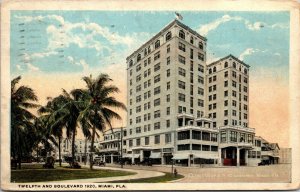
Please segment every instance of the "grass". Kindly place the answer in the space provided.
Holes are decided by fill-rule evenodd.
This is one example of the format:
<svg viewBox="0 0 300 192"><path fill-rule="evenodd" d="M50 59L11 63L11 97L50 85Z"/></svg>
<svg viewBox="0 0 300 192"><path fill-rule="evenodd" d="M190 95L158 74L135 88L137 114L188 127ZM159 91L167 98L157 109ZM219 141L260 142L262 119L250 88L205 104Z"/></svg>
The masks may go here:
<svg viewBox="0 0 300 192"><path fill-rule="evenodd" d="M183 175L178 174L177 177L174 177L174 175L170 173L165 173L165 175L163 176L149 178L137 179L129 180L115 181L111 182L114 183L164 183L166 182L175 180L180 179L184 177Z"/></svg>
<svg viewBox="0 0 300 192"><path fill-rule="evenodd" d="M86 169L88 168L75 169L64 167L60 167L56 166L55 169L44 169L41 164L25 164L27 165L22 165L22 169L20 170L12 170L11 173L11 182L21 183L28 182L36 182L49 181L70 180L77 179L100 178L108 177L123 176L136 174L132 172L121 171L109 170L102 170L96 169L92 170Z"/></svg>

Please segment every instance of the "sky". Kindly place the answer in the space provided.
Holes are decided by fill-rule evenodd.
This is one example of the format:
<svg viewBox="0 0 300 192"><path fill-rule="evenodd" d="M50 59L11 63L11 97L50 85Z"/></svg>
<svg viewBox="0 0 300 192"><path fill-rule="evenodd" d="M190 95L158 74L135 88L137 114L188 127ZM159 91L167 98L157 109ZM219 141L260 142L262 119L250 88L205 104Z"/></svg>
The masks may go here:
<svg viewBox="0 0 300 192"><path fill-rule="evenodd" d="M11 78L22 75L22 83L31 86L39 97L40 104L45 104L47 96L54 97L61 93L61 88L68 90L85 86L81 78L91 74L95 76L100 73L108 73L122 92L115 96L126 104L126 57L152 37L175 18L174 12L168 11L11 11L11 58L10 62ZM231 54L250 65L250 127L256 128L256 135L260 135L271 142L277 142L284 147L288 147L289 131L288 111L289 83L289 12L233 12L211 11L207 12L187 11L179 11L183 18L182 22L207 38L207 64ZM115 122L115 126L126 125L126 113L120 110L123 120L119 122Z"/></svg>

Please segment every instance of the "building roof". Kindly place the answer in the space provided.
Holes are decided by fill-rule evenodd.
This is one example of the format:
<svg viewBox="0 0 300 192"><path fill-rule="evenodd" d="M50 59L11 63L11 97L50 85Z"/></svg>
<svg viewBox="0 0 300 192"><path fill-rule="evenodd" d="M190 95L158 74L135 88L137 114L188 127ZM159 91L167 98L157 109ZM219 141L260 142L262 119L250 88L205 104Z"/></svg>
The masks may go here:
<svg viewBox="0 0 300 192"><path fill-rule="evenodd" d="M229 58L230 57L234 59L244 65L248 68L250 67L250 66L246 64L242 61L236 57L231 54L229 54L229 55L218 60L207 65L208 66L210 66L220 62L224 60Z"/></svg>
<svg viewBox="0 0 300 192"><path fill-rule="evenodd" d="M139 47L139 48L126 58L126 60L127 60L135 54L141 51L142 47L143 47L148 44L153 40L160 36L160 35L166 31L172 26L175 24L176 24L183 28L187 30L191 33L195 35L199 38L205 41L207 41L207 38L206 38L202 36L198 33L186 25L176 19L173 20L173 21L168 24L159 32L153 37L145 43Z"/></svg>
<svg viewBox="0 0 300 192"><path fill-rule="evenodd" d="M117 127L117 128L108 129L103 132L104 134L108 134L121 131L121 127ZM125 129L125 127L122 128Z"/></svg>

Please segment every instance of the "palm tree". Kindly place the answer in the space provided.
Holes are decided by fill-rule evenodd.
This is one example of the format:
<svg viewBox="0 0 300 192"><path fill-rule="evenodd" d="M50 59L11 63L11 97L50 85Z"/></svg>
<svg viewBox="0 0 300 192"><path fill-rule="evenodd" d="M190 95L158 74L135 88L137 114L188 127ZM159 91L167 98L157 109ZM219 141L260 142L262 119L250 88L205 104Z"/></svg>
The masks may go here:
<svg viewBox="0 0 300 192"><path fill-rule="evenodd" d="M117 93L120 91L116 86L108 84L113 80L106 74L101 74L94 80L91 75L88 77L83 77L87 88L81 90L77 92L83 96L85 109L82 111L80 113L79 121L86 120L84 121L88 123L92 130L91 142L90 159L90 169L93 169L93 159L94 145L96 133L96 130L104 131L107 125L112 129L111 122L112 118L121 119L120 115L111 109L113 108L126 110L126 106L121 102L117 101L115 97L111 95Z"/></svg>
<svg viewBox="0 0 300 192"><path fill-rule="evenodd" d="M34 121L37 117L28 110L40 106L32 102L36 102L38 99L33 90L29 87L24 85L17 87L17 85L21 79L21 76L19 76L11 81L11 155L13 159L17 160L19 165L19 170L21 167L21 160L24 155L28 155L32 150L34 145L34 136L36 132L34 124Z"/></svg>

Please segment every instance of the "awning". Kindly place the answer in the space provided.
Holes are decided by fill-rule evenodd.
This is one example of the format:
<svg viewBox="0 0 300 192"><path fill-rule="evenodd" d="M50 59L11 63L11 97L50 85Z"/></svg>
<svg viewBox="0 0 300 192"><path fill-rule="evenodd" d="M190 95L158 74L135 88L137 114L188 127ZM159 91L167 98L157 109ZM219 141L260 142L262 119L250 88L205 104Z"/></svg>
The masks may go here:
<svg viewBox="0 0 300 192"><path fill-rule="evenodd" d="M262 160L269 160L269 156L262 156Z"/></svg>
<svg viewBox="0 0 300 192"><path fill-rule="evenodd" d="M173 154L172 160L173 159L178 160L185 159L189 159L189 154L184 154L186 153L181 154L179 153L177 154Z"/></svg>
<svg viewBox="0 0 300 192"><path fill-rule="evenodd" d="M154 153L152 152L149 158L151 158L156 159L161 158L161 153Z"/></svg>
<svg viewBox="0 0 300 192"><path fill-rule="evenodd" d="M123 154L123 158L132 158L132 154Z"/></svg>
<svg viewBox="0 0 300 192"><path fill-rule="evenodd" d="M133 154L133 158L139 158L140 154Z"/></svg>
<svg viewBox="0 0 300 192"><path fill-rule="evenodd" d="M208 159L218 159L218 156L215 154L193 154L194 160L195 158Z"/></svg>

